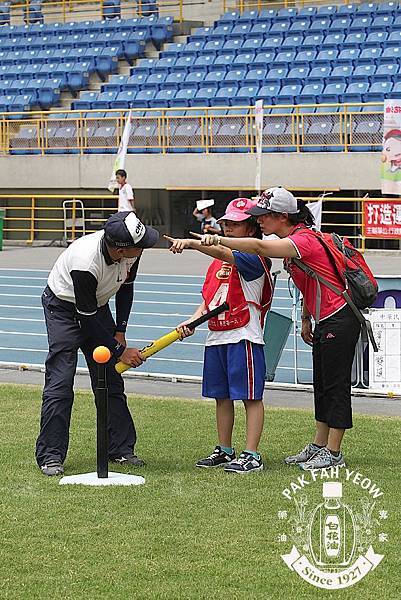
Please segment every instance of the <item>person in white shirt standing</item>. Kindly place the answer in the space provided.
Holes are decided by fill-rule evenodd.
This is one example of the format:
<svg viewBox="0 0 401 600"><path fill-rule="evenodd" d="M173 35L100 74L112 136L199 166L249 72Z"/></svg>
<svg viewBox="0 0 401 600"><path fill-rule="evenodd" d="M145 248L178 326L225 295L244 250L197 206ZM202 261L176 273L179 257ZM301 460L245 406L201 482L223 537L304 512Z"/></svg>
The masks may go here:
<svg viewBox="0 0 401 600"><path fill-rule="evenodd" d="M116 171L116 180L119 186L119 191L118 212L129 211L136 211L135 204L135 199L132 187L126 180L128 175L124 169L120 169Z"/></svg>

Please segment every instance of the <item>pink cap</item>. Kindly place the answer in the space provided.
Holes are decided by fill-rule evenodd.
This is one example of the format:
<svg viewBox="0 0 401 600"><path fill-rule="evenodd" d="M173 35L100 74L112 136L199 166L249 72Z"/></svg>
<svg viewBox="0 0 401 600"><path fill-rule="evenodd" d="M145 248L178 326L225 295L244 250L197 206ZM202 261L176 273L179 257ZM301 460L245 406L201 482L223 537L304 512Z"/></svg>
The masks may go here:
<svg viewBox="0 0 401 600"><path fill-rule="evenodd" d="M218 221L225 220L240 222L250 218L250 215L245 213L257 204L255 202L247 198L236 198L229 203L226 209L225 215L218 219Z"/></svg>

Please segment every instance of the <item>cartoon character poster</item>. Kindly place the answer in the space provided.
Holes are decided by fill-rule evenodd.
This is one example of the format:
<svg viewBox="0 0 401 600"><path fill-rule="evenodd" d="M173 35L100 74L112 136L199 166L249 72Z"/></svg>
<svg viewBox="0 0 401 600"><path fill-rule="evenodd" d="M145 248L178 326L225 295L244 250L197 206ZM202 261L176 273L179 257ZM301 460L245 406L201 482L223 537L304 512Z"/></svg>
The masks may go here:
<svg viewBox="0 0 401 600"><path fill-rule="evenodd" d="M388 194L401 195L401 100L389 99L384 101L384 117L383 140L383 146L381 168L381 190L383 194Z"/></svg>

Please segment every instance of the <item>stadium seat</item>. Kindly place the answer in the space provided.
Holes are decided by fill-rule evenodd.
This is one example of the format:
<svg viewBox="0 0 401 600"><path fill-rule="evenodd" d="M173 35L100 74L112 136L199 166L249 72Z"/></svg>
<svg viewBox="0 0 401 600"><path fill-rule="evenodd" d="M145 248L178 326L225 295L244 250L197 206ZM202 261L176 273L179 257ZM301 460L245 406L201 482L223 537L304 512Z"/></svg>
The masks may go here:
<svg viewBox="0 0 401 600"><path fill-rule="evenodd" d="M176 88L174 89L179 89L180 86L183 85L184 81L188 76L192 74L187 75L183 72L178 71L180 72L174 72L170 73L167 75L163 84L161 84L161 88L172 87ZM203 71L202 74L204 78L205 73ZM197 71L196 74L198 74Z"/></svg>
<svg viewBox="0 0 401 600"><path fill-rule="evenodd" d="M260 35L265 36L270 30L271 26L271 22L269 21L261 21L257 20L253 25L250 32L250 35Z"/></svg>
<svg viewBox="0 0 401 600"><path fill-rule="evenodd" d="M341 65L334 67L329 76L331 83L341 82L345 83L354 74L354 70L352 66L348 65Z"/></svg>
<svg viewBox="0 0 401 600"><path fill-rule="evenodd" d="M224 78L226 82L240 82L244 80L246 76L247 70L244 68L240 69L229 70Z"/></svg>
<svg viewBox="0 0 401 600"><path fill-rule="evenodd" d="M344 43L345 39L345 33L339 32L335 32L337 33L331 33L325 36L322 45L323 48L327 46L332 47L336 47L338 48Z"/></svg>
<svg viewBox="0 0 401 600"><path fill-rule="evenodd" d="M300 34L304 34L304 32L309 30L311 21L307 18L305 18L301 20L294 20L289 29L289 33L292 35Z"/></svg>
<svg viewBox="0 0 401 600"><path fill-rule="evenodd" d="M317 50L314 50L309 49L305 50L301 50L299 51L298 52L293 60L294 64L294 65L301 66L308 66L308 65L313 63L317 56Z"/></svg>
<svg viewBox="0 0 401 600"><path fill-rule="evenodd" d="M359 57L361 50L358 48L346 48L342 50L339 52L337 59L338 64L342 64L342 65L346 64L351 65L355 64L355 63Z"/></svg>
<svg viewBox="0 0 401 600"><path fill-rule="evenodd" d="M314 33L330 31L331 19L326 17L327 18L318 18L313 20L311 24L310 29L309 31Z"/></svg>
<svg viewBox="0 0 401 600"><path fill-rule="evenodd" d="M349 83L347 87L341 97L343 103L362 103L364 95L369 89L369 82L365 81L357 81L355 82Z"/></svg>
<svg viewBox="0 0 401 600"><path fill-rule="evenodd" d="M351 71L352 81L365 81L370 82L372 79L376 71L376 65L372 64L362 64L355 67L355 70ZM351 70L351 67L345 67L345 66L341 68L346 68Z"/></svg>
<svg viewBox="0 0 401 600"><path fill-rule="evenodd" d="M369 15L369 16L373 14L377 11L378 4L376 3L362 3L356 7L357 12L358 16L363 15Z"/></svg>
<svg viewBox="0 0 401 600"><path fill-rule="evenodd" d="M370 29L372 21L372 17L365 15L357 15L352 21L350 25L350 31L352 32L356 31L359 32L363 31L366 32Z"/></svg>
<svg viewBox="0 0 401 600"><path fill-rule="evenodd" d="M373 48L369 47L361 50L360 55L358 59L358 64L373 64L382 56L383 50L382 48ZM390 49L386 49L385 52ZM390 60L393 60L392 56Z"/></svg>
<svg viewBox="0 0 401 600"><path fill-rule="evenodd" d="M379 11L377 11L377 16L374 17L369 27L370 31L389 31L392 29L393 19L393 14L379 14Z"/></svg>
<svg viewBox="0 0 401 600"><path fill-rule="evenodd" d="M330 29L331 32L341 32L343 33L350 29L351 23L351 17L346 15L342 16L339 15L335 18L333 18Z"/></svg>
<svg viewBox="0 0 401 600"><path fill-rule="evenodd" d="M255 52L248 52L244 53L241 53L236 56L233 62L233 66L236 68L245 67L254 63L256 55Z"/></svg>
<svg viewBox="0 0 401 600"><path fill-rule="evenodd" d="M273 62L275 58L276 54L276 52L274 51L270 51L266 50L256 54L255 58L253 62L254 66L259 65L267 66Z"/></svg>
<svg viewBox="0 0 401 600"><path fill-rule="evenodd" d="M308 82L313 83L318 83L328 78L332 71L330 66L321 66L317 67L313 67L310 72L308 80Z"/></svg>
<svg viewBox="0 0 401 600"><path fill-rule="evenodd" d="M369 120L364 120L361 122L353 122L353 126L348 147L348 150L352 152L371 152L380 149L382 144L382 133L381 131L382 127L380 122L371 119Z"/></svg>
<svg viewBox="0 0 401 600"><path fill-rule="evenodd" d="M188 106L195 96L198 90L197 86L193 86L193 87L181 89L176 93L175 98L170 101L170 106L175 107L184 106Z"/></svg>
<svg viewBox="0 0 401 600"><path fill-rule="evenodd" d="M337 11L337 6L335 5L330 5L328 6L323 6L319 7L317 13L319 17L334 16Z"/></svg>
<svg viewBox="0 0 401 600"><path fill-rule="evenodd" d="M279 67L286 68L294 62L296 55L296 54L295 50L289 50L291 51L286 50L288 51L280 51L278 52L274 61L274 66Z"/></svg>
<svg viewBox="0 0 401 600"><path fill-rule="evenodd" d="M295 98L300 94L302 87L300 84L295 84L291 85L285 85L281 88L280 92L276 98L276 104L295 104Z"/></svg>
<svg viewBox="0 0 401 600"><path fill-rule="evenodd" d="M301 67L293 67L289 72L286 78L288 84L298 84L303 85L304 82L308 77L310 70L309 68Z"/></svg>
<svg viewBox="0 0 401 600"><path fill-rule="evenodd" d="M117 95L113 103L113 108L118 109L126 109L132 107L132 103L135 98L137 94L137 91L132 89L126 89L117 93Z"/></svg>
<svg viewBox="0 0 401 600"><path fill-rule="evenodd" d="M284 40L281 46L282 48L283 49L288 50L292 50L292 49L296 50L303 45L304 37L301 35L288 35Z"/></svg>
<svg viewBox="0 0 401 600"><path fill-rule="evenodd" d="M382 102L386 98L390 96L388 95L392 92L393 86L393 81L377 81L372 84L367 92L365 93L363 98L364 102Z"/></svg>
<svg viewBox="0 0 401 600"><path fill-rule="evenodd" d="M400 65L396 63L391 64L383 64L378 66L374 78L375 81L395 81L399 78L400 72Z"/></svg>
<svg viewBox="0 0 401 600"><path fill-rule="evenodd" d="M247 38L242 45L241 50L242 52L246 52L253 51L257 52L262 45L263 43L263 37L257 37L253 36Z"/></svg>
<svg viewBox="0 0 401 600"><path fill-rule="evenodd" d="M312 84L308 84L304 85L300 93L296 98L296 104L317 104L317 97L323 92L324 84L322 83L314 83Z"/></svg>
<svg viewBox="0 0 401 600"><path fill-rule="evenodd" d="M345 82L340 83L327 84L323 92L318 99L319 104L328 103L333 104L338 104L341 100L340 96L344 93L346 86Z"/></svg>
<svg viewBox="0 0 401 600"><path fill-rule="evenodd" d="M389 37L388 32L384 31L373 31L367 35L364 45L364 47L379 47L380 45L384 48Z"/></svg>
<svg viewBox="0 0 401 600"><path fill-rule="evenodd" d="M215 97L210 99L210 106L219 106L230 105L232 101L235 97L237 93L238 89L238 85L232 85L232 84L220 88L217 93Z"/></svg>
<svg viewBox="0 0 401 600"><path fill-rule="evenodd" d="M244 85L238 89L236 96L232 100L232 105L239 105L254 104L255 99L258 95L259 89L259 85Z"/></svg>
<svg viewBox="0 0 401 600"><path fill-rule="evenodd" d="M171 100L175 97L176 93L176 88L166 88L168 89L163 89L156 92L155 97L151 100L151 104L152 108L161 107L169 107Z"/></svg>
<svg viewBox="0 0 401 600"><path fill-rule="evenodd" d="M288 68L271 68L267 73L265 78L265 82L271 84L281 81L286 78L288 72Z"/></svg>

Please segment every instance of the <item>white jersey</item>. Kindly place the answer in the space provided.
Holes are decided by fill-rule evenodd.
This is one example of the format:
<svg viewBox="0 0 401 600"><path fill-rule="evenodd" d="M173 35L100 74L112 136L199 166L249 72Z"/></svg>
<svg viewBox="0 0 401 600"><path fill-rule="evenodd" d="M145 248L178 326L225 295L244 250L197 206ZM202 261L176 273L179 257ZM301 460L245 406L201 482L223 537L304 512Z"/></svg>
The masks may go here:
<svg viewBox="0 0 401 600"><path fill-rule="evenodd" d="M98 307L106 305L124 283L132 267L139 258L123 258L119 261L108 265L102 251L102 239L105 231L101 230L95 233L84 236L75 241L60 255L49 274L48 285L55 295L62 300L75 303L74 287L70 271L82 271L91 273L98 282L96 296Z"/></svg>
<svg viewBox="0 0 401 600"><path fill-rule="evenodd" d="M119 190L118 212L127 211L133 211L133 206L131 202L134 198L133 190L130 184L126 183Z"/></svg>

